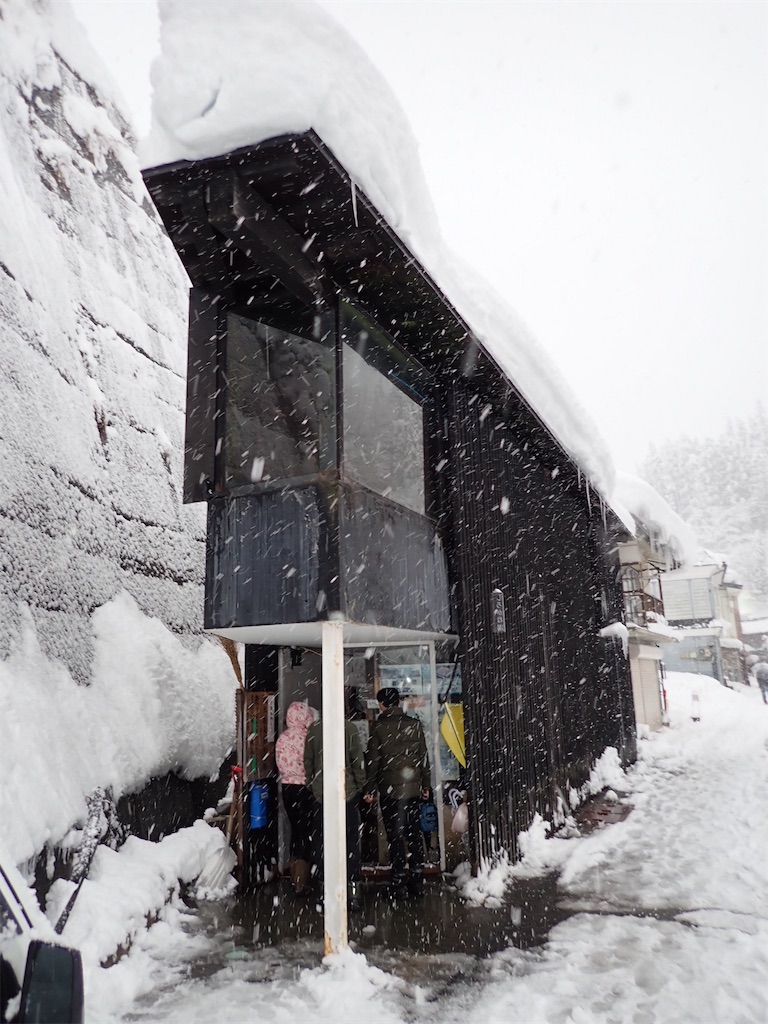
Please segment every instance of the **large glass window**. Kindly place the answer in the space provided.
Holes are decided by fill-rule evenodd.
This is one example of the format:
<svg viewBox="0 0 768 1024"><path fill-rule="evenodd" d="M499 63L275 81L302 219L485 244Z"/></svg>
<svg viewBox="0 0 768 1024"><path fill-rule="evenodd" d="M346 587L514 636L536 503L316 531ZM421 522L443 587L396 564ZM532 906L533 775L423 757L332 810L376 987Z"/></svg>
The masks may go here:
<svg viewBox="0 0 768 1024"><path fill-rule="evenodd" d="M342 308L343 372L344 389L343 418L344 474L373 490L421 514L425 512L423 396L424 372L418 370L378 327L351 306L345 303Z"/></svg>
<svg viewBox="0 0 768 1024"><path fill-rule="evenodd" d="M224 459L226 484L228 488L293 477L310 475L335 465L335 387L334 354L330 339L313 340L229 312L227 322Z"/></svg>

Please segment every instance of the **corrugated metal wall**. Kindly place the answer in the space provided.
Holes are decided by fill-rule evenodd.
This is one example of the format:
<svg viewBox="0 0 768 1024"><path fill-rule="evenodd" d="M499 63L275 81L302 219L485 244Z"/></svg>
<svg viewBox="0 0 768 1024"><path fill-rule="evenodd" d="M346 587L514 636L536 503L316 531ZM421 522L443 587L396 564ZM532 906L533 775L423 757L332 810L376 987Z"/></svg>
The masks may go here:
<svg viewBox="0 0 768 1024"><path fill-rule="evenodd" d="M342 591L346 616L353 620L409 629L419 629L431 632L449 631L451 626L450 603L446 560L439 535L428 519L358 486L347 484L342 487L340 538Z"/></svg>
<svg viewBox="0 0 768 1024"><path fill-rule="evenodd" d="M306 622L318 618L325 600L325 580L329 572L324 567L324 553L329 545L329 517L318 488L309 487L209 501L208 508L207 556L204 628L220 628L288 622Z"/></svg>
<svg viewBox="0 0 768 1024"><path fill-rule="evenodd" d="M693 579L663 579L663 589L664 609L667 619L672 622L683 621L707 621L716 615L716 608L710 580L705 578Z"/></svg>
<svg viewBox="0 0 768 1024"><path fill-rule="evenodd" d="M502 846L516 854L518 833L528 827L536 811L551 819L561 791L584 782L595 759L609 745L618 746L626 759L634 758L633 706L628 666L620 651L598 637L600 627L621 617L621 596L600 506L577 481L572 464L552 447L547 449L548 438L520 407L504 420L462 385L453 390L446 417L452 482L452 562L458 587L462 664L473 814L473 836L478 854L486 857ZM497 588L503 595L505 622L493 617L493 593Z"/></svg>

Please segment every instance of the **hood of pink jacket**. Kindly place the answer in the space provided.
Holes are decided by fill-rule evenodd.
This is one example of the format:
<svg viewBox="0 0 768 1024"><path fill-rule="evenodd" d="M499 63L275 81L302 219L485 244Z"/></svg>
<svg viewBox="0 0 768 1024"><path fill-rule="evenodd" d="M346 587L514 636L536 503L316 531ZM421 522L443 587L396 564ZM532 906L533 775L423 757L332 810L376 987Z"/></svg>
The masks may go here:
<svg viewBox="0 0 768 1024"><path fill-rule="evenodd" d="M314 721L314 713L311 707L307 703L295 701L290 704L286 714L286 721L287 729L297 728L306 731Z"/></svg>

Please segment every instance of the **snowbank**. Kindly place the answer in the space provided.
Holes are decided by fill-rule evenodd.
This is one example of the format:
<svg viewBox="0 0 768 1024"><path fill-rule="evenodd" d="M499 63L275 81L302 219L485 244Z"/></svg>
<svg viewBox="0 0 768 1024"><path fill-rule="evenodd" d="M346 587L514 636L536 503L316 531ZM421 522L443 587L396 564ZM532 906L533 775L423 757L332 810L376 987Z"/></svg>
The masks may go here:
<svg viewBox="0 0 768 1024"><path fill-rule="evenodd" d="M201 636L205 509L181 504L186 356L186 276L145 191L127 122L110 80L67 4L49 0L6 0L0 19L0 294L3 400L0 409L0 734L0 801L4 838L16 863L26 862L48 844L56 844L85 814L85 796L98 786L110 787L115 795L139 789L154 775L211 776L232 744L234 675L226 657Z"/></svg>
<svg viewBox="0 0 768 1024"><path fill-rule="evenodd" d="M485 281L446 249L423 175L412 130L390 87L343 27L319 6L298 0L221 0L160 0L162 53L153 66L153 120L151 133L140 152L145 167L218 155L283 134L315 130L392 227L444 291L487 350L605 496L612 492L612 464L595 427L554 365L513 310Z"/></svg>
<svg viewBox="0 0 768 1024"><path fill-rule="evenodd" d="M156 844L130 836L117 852L103 845L98 847L88 874L62 932L62 939L68 944L79 949L92 968L127 949L152 919L156 919L166 904L179 893L180 883L191 883L196 879L208 858L226 845L223 833L199 820L191 827L182 829ZM49 920L55 924L75 889L74 883L60 880L55 882L49 895L46 910Z"/></svg>
<svg viewBox="0 0 768 1024"><path fill-rule="evenodd" d="M175 771L187 779L216 773L233 744L235 676L225 653L205 638L194 651L187 648L159 621L145 617L127 594L121 594L94 613L94 672L91 686L79 686L63 664L43 654L29 612L20 645L0 667L0 721L4 740L0 746L0 810L4 841L17 865L30 859L45 845L62 841L73 824L86 818L85 796L97 786L111 787L114 798L140 788L148 778Z"/></svg>

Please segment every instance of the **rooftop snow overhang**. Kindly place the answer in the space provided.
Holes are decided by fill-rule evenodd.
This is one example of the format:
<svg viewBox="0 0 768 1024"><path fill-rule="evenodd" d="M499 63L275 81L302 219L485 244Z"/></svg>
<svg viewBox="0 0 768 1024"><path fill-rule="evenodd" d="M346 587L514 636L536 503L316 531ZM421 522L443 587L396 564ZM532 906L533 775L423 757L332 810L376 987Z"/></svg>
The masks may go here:
<svg viewBox="0 0 768 1024"><path fill-rule="evenodd" d="M650 628L633 623L627 623L627 627L629 634L630 642L634 640L640 643L648 643L656 645L679 642L679 637L669 632L657 632Z"/></svg>
<svg viewBox="0 0 768 1024"><path fill-rule="evenodd" d="M439 378L455 375L475 379L486 399L502 413L524 411L520 426L534 446L543 433L559 459L575 466L573 459L483 346L445 295L315 132L280 136L221 156L145 169L144 175L150 194L194 286L219 291L223 286L241 293L251 309L276 316L299 303L316 309L329 308L340 293L358 304L408 352Z"/></svg>
<svg viewBox="0 0 768 1024"><path fill-rule="evenodd" d="M719 626L686 625L684 621L675 622L674 628L684 637L690 637L709 636L715 638L720 638L723 634L723 628Z"/></svg>

